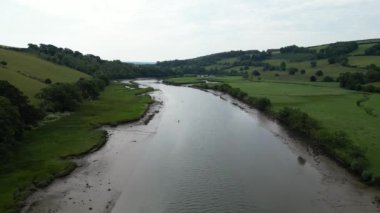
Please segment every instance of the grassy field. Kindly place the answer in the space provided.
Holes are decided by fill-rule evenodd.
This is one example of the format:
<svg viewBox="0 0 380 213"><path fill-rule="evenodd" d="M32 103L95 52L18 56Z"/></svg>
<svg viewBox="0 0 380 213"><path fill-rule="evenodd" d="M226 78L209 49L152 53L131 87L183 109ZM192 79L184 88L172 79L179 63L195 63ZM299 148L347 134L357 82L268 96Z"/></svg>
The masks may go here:
<svg viewBox="0 0 380 213"><path fill-rule="evenodd" d="M347 90L338 87L337 83L309 82L279 81L251 81L245 80L241 77L219 77L218 80L222 80L235 88L239 88L253 97L266 97L270 99L273 105L273 110L276 111L286 106L298 108L307 113L312 117L319 121L324 128L331 130L341 130L347 133L352 140L358 145L366 150L366 155L370 162L370 166L369 170L376 176L380 177L380 140L380 131L378 131L380 124L380 94L372 94L368 95L369 99L357 107L357 101L363 98L365 93ZM180 79L176 78L168 81L180 81ZM198 83L199 79L193 81ZM191 78L186 81L190 82Z"/></svg>
<svg viewBox="0 0 380 213"><path fill-rule="evenodd" d="M57 174L74 166L70 160L65 160L61 157L79 154L84 152L99 144L104 142L104 131L96 129L103 124L124 122L137 119L144 113L148 105L152 101L150 97L146 95L140 96L135 95L150 89L143 89L131 90L127 89L121 84L112 84L102 93L99 100L95 101L88 101L83 103L79 110L58 120L44 125L32 131L26 133L22 142L23 143L10 162L0 165L0 212L11 212L18 202L22 200L28 195L30 191L24 190L31 186L41 184L50 180Z"/></svg>
<svg viewBox="0 0 380 213"><path fill-rule="evenodd" d="M35 94L39 92L41 88L45 87L46 85L43 81L48 78L52 80L52 82L72 82L76 81L80 78L91 78L90 76L84 73L62 66L54 64L38 58L38 57L28 54L11 50L0 48L0 61L5 61L8 63L6 67L0 66L0 80L4 80L8 81L13 85L20 89L24 94L28 96L33 103L36 103Z"/></svg>

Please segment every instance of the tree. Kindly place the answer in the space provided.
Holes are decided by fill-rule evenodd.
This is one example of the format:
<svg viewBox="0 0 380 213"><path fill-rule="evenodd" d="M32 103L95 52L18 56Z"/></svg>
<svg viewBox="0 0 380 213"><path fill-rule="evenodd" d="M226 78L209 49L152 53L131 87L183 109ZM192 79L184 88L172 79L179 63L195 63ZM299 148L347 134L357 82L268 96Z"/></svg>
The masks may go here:
<svg viewBox="0 0 380 213"><path fill-rule="evenodd" d="M365 51L365 55L380 55L380 43L379 43L377 44L376 44L369 48Z"/></svg>
<svg viewBox="0 0 380 213"><path fill-rule="evenodd" d="M328 58L328 63L331 64L335 64L336 62L336 58L334 57L330 57L332 58Z"/></svg>
<svg viewBox="0 0 380 213"><path fill-rule="evenodd" d="M101 79L85 80L87 79L81 79L76 82L76 86L79 88L82 98L92 100L97 99L100 94L100 93L104 88L106 85L106 83Z"/></svg>
<svg viewBox="0 0 380 213"><path fill-rule="evenodd" d="M0 81L0 96L6 97L11 103L13 105L17 108L24 126L32 125L36 124L38 120L40 120L43 116L43 114L40 110L29 104L29 101L27 97L22 94L22 92L8 82L6 81Z"/></svg>
<svg viewBox="0 0 380 213"><path fill-rule="evenodd" d="M312 68L313 66L313 68L317 66L317 61L312 61L310 62L311 66Z"/></svg>
<svg viewBox="0 0 380 213"><path fill-rule="evenodd" d="M11 104L11 102L7 98L0 96L0 159L4 159L8 157L11 153L12 149L17 141L21 137L23 130L23 125L17 107Z"/></svg>
<svg viewBox="0 0 380 213"><path fill-rule="evenodd" d="M286 64L283 60L280 65L280 69L283 71L285 71L287 66L286 65Z"/></svg>
<svg viewBox="0 0 380 213"><path fill-rule="evenodd" d="M334 78L333 78L329 76L325 76L322 81L325 82L334 82L335 81Z"/></svg>
<svg viewBox="0 0 380 213"><path fill-rule="evenodd" d="M47 84L51 84L52 83L51 79L47 78L48 79L45 79L44 83Z"/></svg>
<svg viewBox="0 0 380 213"><path fill-rule="evenodd" d="M315 82L317 79L314 75L310 77L310 81L313 82Z"/></svg>
<svg viewBox="0 0 380 213"><path fill-rule="evenodd" d="M324 75L323 71L319 70L314 74L319 77L320 77Z"/></svg>
<svg viewBox="0 0 380 213"><path fill-rule="evenodd" d="M7 62L5 61L1 61L0 64L3 66L7 66Z"/></svg>
<svg viewBox="0 0 380 213"><path fill-rule="evenodd" d="M259 71L255 70L254 70L252 74L257 77L258 76L260 76L261 75Z"/></svg>
<svg viewBox="0 0 380 213"><path fill-rule="evenodd" d="M244 73L243 71L243 76L241 76L245 79L248 79L249 77L249 75L247 71L245 71Z"/></svg>
<svg viewBox="0 0 380 213"><path fill-rule="evenodd" d="M305 74L307 72L303 69L299 72L301 72L301 74Z"/></svg>
<svg viewBox="0 0 380 213"><path fill-rule="evenodd" d="M49 112L55 112L74 111L78 106L81 101L81 95L79 90L77 86L72 84L66 83L55 83L48 86L42 89L36 96L37 98L41 100L41 108Z"/></svg>

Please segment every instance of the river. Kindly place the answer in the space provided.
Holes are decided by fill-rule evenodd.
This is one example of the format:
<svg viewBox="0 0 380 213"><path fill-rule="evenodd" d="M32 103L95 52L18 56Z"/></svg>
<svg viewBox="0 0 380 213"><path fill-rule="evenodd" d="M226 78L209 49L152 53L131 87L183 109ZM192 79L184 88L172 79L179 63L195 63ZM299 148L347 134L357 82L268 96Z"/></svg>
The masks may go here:
<svg viewBox="0 0 380 213"><path fill-rule="evenodd" d="M322 156L317 156L301 141L290 136L281 126L257 112L229 98L187 87L177 87L160 84L153 81L145 80L138 83L151 86L158 90L151 95L160 103L159 111L147 125L140 123L124 125L107 129L110 135L108 143L100 150L78 161L81 166L69 176L58 180L45 189L39 191L29 198L25 212L112 212L116 213L199 212L263 212L267 213L282 212L300 213L307 212L379 212L379 208L373 203L379 192L364 185L330 160Z"/></svg>

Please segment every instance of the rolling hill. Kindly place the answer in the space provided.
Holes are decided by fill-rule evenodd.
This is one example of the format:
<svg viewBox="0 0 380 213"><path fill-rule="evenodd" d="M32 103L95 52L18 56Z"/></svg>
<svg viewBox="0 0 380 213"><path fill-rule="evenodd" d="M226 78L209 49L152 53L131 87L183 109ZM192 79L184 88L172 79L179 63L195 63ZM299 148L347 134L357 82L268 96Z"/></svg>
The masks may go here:
<svg viewBox="0 0 380 213"><path fill-rule="evenodd" d="M8 81L15 86L20 89L23 93L29 97L32 103L36 103L35 94L37 93L46 86L45 80L49 79L53 82L72 82L76 81L80 78L91 78L91 76L73 69L55 64L39 58L36 56L22 52L4 48L0 48L0 61L5 61L7 65L0 66L0 80L4 80Z"/></svg>

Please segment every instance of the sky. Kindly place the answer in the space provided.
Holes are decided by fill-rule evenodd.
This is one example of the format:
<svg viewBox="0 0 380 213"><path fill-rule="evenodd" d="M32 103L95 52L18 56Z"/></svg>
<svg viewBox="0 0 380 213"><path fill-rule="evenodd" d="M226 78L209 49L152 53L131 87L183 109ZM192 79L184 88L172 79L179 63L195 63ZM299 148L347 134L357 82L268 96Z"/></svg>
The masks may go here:
<svg viewBox="0 0 380 213"><path fill-rule="evenodd" d="M380 0L374 0L1 0L0 7L0 44L8 46L26 47L28 43L40 44L41 43L70 48L86 54L93 54L109 60L152 62L166 60L191 58L212 53L234 50L247 50L254 49L263 50L295 44L299 46L309 46L333 42L374 38L380 38Z"/></svg>

